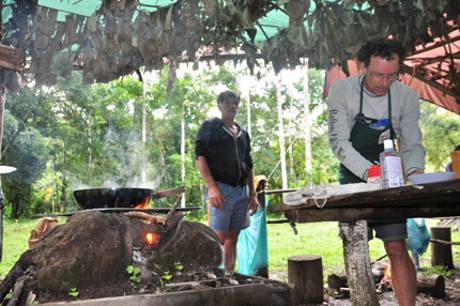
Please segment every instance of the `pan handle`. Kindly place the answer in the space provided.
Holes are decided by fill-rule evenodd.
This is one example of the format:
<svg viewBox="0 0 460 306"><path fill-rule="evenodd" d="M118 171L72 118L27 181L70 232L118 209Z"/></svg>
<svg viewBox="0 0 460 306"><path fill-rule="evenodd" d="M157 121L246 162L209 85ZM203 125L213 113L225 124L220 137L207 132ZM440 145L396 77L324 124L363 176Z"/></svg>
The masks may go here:
<svg viewBox="0 0 460 306"><path fill-rule="evenodd" d="M153 196L152 198L154 199L158 199L171 196L177 195L181 194L185 192L185 187L183 186L179 186L181 187L174 188L156 192Z"/></svg>

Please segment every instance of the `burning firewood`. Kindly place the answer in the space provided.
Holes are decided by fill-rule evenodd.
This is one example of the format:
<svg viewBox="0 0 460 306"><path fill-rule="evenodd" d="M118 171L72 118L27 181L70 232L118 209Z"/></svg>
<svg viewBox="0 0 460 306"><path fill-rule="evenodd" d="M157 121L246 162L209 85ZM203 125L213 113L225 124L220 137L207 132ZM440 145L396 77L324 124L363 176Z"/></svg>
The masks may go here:
<svg viewBox="0 0 460 306"><path fill-rule="evenodd" d="M154 223L160 223L163 225L167 224L166 223L166 218L162 216L158 215L149 214L144 212L132 211L130 212L124 213L123 215L130 217L139 218L143 219L145 222L153 224Z"/></svg>

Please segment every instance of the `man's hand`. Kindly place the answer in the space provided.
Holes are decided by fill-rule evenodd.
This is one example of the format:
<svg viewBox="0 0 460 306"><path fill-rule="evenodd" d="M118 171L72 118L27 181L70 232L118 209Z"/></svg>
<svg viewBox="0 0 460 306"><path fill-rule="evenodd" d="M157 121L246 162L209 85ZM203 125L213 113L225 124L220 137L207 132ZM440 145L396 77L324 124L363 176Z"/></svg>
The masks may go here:
<svg viewBox="0 0 460 306"><path fill-rule="evenodd" d="M248 209L249 209L251 215L255 213L256 212L258 208L258 204L257 193L253 192L251 192L249 201L249 205Z"/></svg>
<svg viewBox="0 0 460 306"><path fill-rule="evenodd" d="M224 198L218 186L216 185L211 185L213 186L208 186L208 203L214 207L216 208L223 209L223 206Z"/></svg>

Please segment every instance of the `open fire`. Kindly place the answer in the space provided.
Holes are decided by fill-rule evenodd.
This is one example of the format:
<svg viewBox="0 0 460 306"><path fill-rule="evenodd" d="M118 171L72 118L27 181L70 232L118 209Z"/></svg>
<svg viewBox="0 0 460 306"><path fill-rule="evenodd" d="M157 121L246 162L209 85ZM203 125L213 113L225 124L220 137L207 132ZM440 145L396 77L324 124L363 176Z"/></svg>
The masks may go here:
<svg viewBox="0 0 460 306"><path fill-rule="evenodd" d="M157 245L160 241L160 235L156 232L148 232L150 233L146 233L145 238L147 246L148 246L152 247Z"/></svg>

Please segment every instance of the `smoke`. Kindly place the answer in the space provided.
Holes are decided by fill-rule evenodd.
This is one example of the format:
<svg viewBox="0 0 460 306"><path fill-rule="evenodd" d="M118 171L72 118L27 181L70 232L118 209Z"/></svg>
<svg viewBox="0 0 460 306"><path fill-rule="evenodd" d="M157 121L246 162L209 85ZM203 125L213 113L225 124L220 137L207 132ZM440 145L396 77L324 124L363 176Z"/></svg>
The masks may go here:
<svg viewBox="0 0 460 306"><path fill-rule="evenodd" d="M139 132L133 131L121 131L113 128L109 128L103 138L101 152L93 161L93 171L83 171L84 175L72 175L69 179L73 189L94 188L116 188L121 187L157 189L165 175L165 166L163 160L154 161L150 160L146 145L140 139ZM89 165L85 165L81 169L87 169Z"/></svg>

